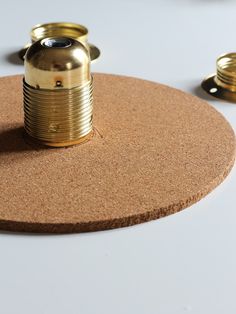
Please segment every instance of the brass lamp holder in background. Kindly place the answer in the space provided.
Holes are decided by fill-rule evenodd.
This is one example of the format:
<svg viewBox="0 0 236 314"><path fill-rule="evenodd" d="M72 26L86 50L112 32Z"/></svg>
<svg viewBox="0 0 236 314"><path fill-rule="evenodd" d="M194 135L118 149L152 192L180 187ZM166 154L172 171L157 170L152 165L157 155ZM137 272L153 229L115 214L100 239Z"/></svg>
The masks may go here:
<svg viewBox="0 0 236 314"><path fill-rule="evenodd" d="M62 22L56 22L54 23L38 24L31 29L30 35L31 39L31 43L25 45L25 47L20 50L18 54L20 59L24 60L25 55L28 48L35 42L42 39L49 37L66 37L78 40L85 45L88 50L90 55L91 61L96 60L100 55L100 50L95 46L89 43L88 42L88 30L85 26L78 24L74 23Z"/></svg>
<svg viewBox="0 0 236 314"><path fill-rule="evenodd" d="M217 59L216 64L217 69L216 73L211 75L204 79L202 83L202 87L206 92L212 96L231 102L236 103L236 53L228 53L223 55L222 55Z"/></svg>

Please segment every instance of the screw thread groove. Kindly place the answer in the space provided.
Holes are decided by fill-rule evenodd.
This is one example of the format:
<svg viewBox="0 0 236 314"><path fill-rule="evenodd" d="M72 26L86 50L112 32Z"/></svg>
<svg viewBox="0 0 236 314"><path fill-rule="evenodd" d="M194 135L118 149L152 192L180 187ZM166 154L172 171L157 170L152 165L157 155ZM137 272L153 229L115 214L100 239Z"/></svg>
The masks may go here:
<svg viewBox="0 0 236 314"><path fill-rule="evenodd" d="M52 90L40 89L36 89L30 86L23 80L24 100L24 123L27 134L39 141L48 145L55 146L55 144L59 144L61 146L66 146L80 140L92 131L93 98L92 92L93 88L92 79L82 87L78 87L70 89L58 89Z"/></svg>
<svg viewBox="0 0 236 314"><path fill-rule="evenodd" d="M217 70L216 83L220 86L231 91L236 91L236 55L235 53L231 53L222 56L218 58L217 63Z"/></svg>

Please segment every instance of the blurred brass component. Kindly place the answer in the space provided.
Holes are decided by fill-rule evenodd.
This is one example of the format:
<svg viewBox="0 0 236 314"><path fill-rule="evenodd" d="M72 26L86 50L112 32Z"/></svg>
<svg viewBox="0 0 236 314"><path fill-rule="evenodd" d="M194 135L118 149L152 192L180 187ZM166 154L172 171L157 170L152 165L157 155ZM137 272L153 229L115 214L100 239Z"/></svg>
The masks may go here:
<svg viewBox="0 0 236 314"><path fill-rule="evenodd" d="M27 51L25 58L25 75L23 83L24 87L24 125L27 135L32 139L45 145L57 147L74 145L86 140L92 136L92 115L93 107L92 84L92 78L90 72L90 58L87 49L79 42L71 38L50 37L34 42Z"/></svg>
<svg viewBox="0 0 236 314"><path fill-rule="evenodd" d="M232 102L236 102L236 53L228 53L223 55L222 55L217 59L216 64L217 71L216 74L211 75L205 79L202 83L202 88L209 94L215 97Z"/></svg>
<svg viewBox="0 0 236 314"><path fill-rule="evenodd" d="M60 22L55 23L39 24L33 27L30 33L32 44L38 40L43 39L47 37L66 37L73 38L83 43L89 51L90 57L92 61L96 59L100 56L100 50L95 46L89 43L88 42L88 30L85 26L78 24L74 23ZM28 44L18 52L19 56L23 61L27 50L31 44Z"/></svg>
<svg viewBox="0 0 236 314"><path fill-rule="evenodd" d="M26 45L18 52L18 54L19 58L23 61L24 61L25 55L28 49L31 45L30 43Z"/></svg>

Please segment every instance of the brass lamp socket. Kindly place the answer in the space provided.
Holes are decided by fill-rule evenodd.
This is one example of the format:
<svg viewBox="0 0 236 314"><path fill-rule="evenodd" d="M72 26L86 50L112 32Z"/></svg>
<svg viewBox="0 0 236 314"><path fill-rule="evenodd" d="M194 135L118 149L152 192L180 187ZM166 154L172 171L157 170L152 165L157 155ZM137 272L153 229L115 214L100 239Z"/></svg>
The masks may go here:
<svg viewBox="0 0 236 314"><path fill-rule="evenodd" d="M202 83L202 88L209 94L213 96L227 101L236 103L236 53L228 53L223 55L222 55L217 59L216 64L217 69L216 74L213 74L204 79Z"/></svg>
<svg viewBox="0 0 236 314"><path fill-rule="evenodd" d="M39 24L32 28L30 32L31 42L32 44L38 40L43 39L49 37L67 37L75 39L83 43L89 51L90 57L92 61L96 59L100 56L100 50L95 46L89 43L88 42L88 29L84 26L79 24L66 22L57 22L53 23ZM28 48L29 48L31 44L27 44L24 48L19 51L19 56L23 61L26 52Z"/></svg>
<svg viewBox="0 0 236 314"><path fill-rule="evenodd" d="M62 37L48 37L35 42L30 47L27 51L25 58L25 76L23 82L24 108L24 126L26 133L30 139L41 144L54 147L64 147L80 143L89 139L92 135L93 100L92 87L92 79L90 71L90 59L88 51L83 44L72 38Z"/></svg>

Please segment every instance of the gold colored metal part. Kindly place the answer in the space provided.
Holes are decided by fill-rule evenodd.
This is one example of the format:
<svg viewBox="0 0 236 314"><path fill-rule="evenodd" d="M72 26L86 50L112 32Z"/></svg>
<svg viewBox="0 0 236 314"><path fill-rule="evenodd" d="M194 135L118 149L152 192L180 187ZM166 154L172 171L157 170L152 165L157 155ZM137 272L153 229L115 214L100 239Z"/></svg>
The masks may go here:
<svg viewBox="0 0 236 314"><path fill-rule="evenodd" d="M28 49L31 45L32 44L28 44L24 46L18 53L19 58L24 61L25 55Z"/></svg>
<svg viewBox="0 0 236 314"><path fill-rule="evenodd" d="M57 147L62 147L77 144L88 140L92 135L92 115L93 107L92 80L90 72L90 58L87 49L79 42L71 38L50 37L35 42L27 51L25 59L25 75L23 83L24 89L24 112L25 130L28 136L35 141L48 146Z"/></svg>
<svg viewBox="0 0 236 314"><path fill-rule="evenodd" d="M202 88L209 94L215 97L232 102L236 102L236 53L228 53L219 57L216 62L217 71L216 74L211 75L205 79L202 83Z"/></svg>
<svg viewBox="0 0 236 314"><path fill-rule="evenodd" d="M30 33L32 44L38 40L43 39L49 37L67 37L75 39L83 43L89 51L90 57L92 61L96 59L100 56L100 50L95 46L89 43L88 42L88 29L84 26L79 24L73 23L61 22L53 23L39 24L33 27ZM19 56L23 61L27 50L31 44L28 44L18 52Z"/></svg>

